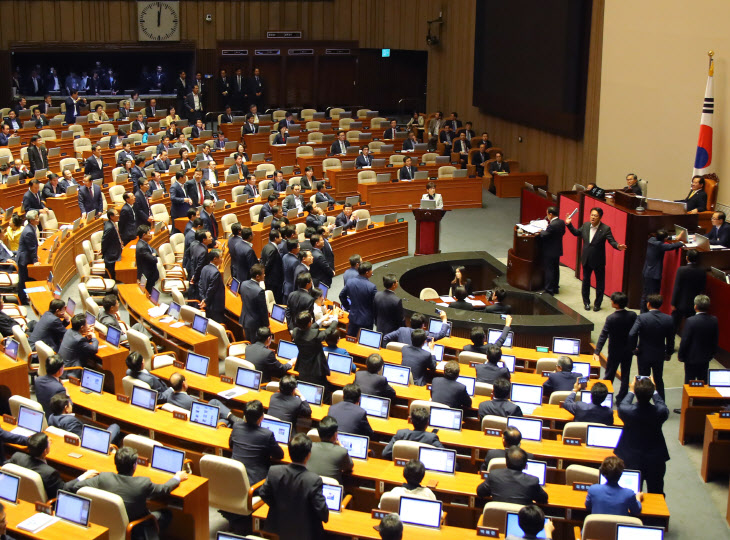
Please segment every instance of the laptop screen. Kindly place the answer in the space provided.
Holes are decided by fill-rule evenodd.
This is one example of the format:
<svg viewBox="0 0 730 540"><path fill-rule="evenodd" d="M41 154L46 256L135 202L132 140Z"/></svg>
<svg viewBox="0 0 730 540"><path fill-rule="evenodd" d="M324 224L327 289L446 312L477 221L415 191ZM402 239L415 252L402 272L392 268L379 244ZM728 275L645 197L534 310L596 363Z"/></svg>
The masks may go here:
<svg viewBox="0 0 730 540"><path fill-rule="evenodd" d="M377 349L380 348L382 333L369 330L362 328L359 333L358 342L361 345Z"/></svg>
<svg viewBox="0 0 730 540"><path fill-rule="evenodd" d="M518 514L513 512L508 512L506 515L506 527L505 534L507 537L524 538L525 534L523 530L519 527ZM544 526L542 531L537 534L536 538L541 539L547 538ZM550 518L545 518L545 526L548 522Z"/></svg>
<svg viewBox="0 0 730 540"><path fill-rule="evenodd" d="M150 298L151 302L157 305L159 304L160 290L154 287L150 293Z"/></svg>
<svg viewBox="0 0 730 540"><path fill-rule="evenodd" d="M180 315L181 307L178 303L174 302L171 302L171 303L168 310L168 315L172 317L173 319L178 320Z"/></svg>
<svg viewBox="0 0 730 540"><path fill-rule="evenodd" d="M390 364L384 364L382 374L391 384L396 384L408 386L410 379L410 367L398 366Z"/></svg>
<svg viewBox="0 0 730 540"><path fill-rule="evenodd" d="M716 369L710 369L708 372L708 382L709 386L718 387L725 387L730 386L730 370Z"/></svg>
<svg viewBox="0 0 730 540"><path fill-rule="evenodd" d="M5 353L6 355L14 360L17 360L17 356L19 344L16 340L11 339L6 342Z"/></svg>
<svg viewBox="0 0 730 540"><path fill-rule="evenodd" d="M601 405L605 407L612 408L613 406L613 400L614 394L608 393L606 398ZM581 401L585 403L592 403L591 395L591 391L581 391Z"/></svg>
<svg viewBox="0 0 730 540"><path fill-rule="evenodd" d="M216 428L219 415L219 411L218 407L213 406L193 401L190 413L190 421L199 424L209 427Z"/></svg>
<svg viewBox="0 0 730 540"><path fill-rule="evenodd" d="M74 315L74 313L76 304L74 300L70 298L68 300L67 298L66 311L70 317Z"/></svg>
<svg viewBox="0 0 730 540"><path fill-rule="evenodd" d="M298 382L297 387L306 401L311 404L316 405L321 405L323 397L324 387L320 385L318 385L302 382Z"/></svg>
<svg viewBox="0 0 730 540"><path fill-rule="evenodd" d="M466 387L468 395L473 397L474 395L476 378L472 377L464 376L460 376L455 380L462 384Z"/></svg>
<svg viewBox="0 0 730 540"><path fill-rule="evenodd" d="M218 532L216 538L216 540L246 540L247 537L243 536L241 536L226 532Z"/></svg>
<svg viewBox="0 0 730 540"><path fill-rule="evenodd" d="M57 494L57 499L55 515L62 519L84 527L88 527L89 517L89 512L91 503L91 499L72 494L60 489Z"/></svg>
<svg viewBox="0 0 730 540"><path fill-rule="evenodd" d="M527 460L526 468L522 471L525 473L537 477L541 486L545 486L545 479L546 475L547 463L541 461Z"/></svg>
<svg viewBox="0 0 730 540"><path fill-rule="evenodd" d="M641 473L637 470L624 470L618 482L619 486L632 490L636 494L641 493ZM600 484L607 484L607 480L601 473L600 478Z"/></svg>
<svg viewBox="0 0 730 540"><path fill-rule="evenodd" d="M87 311L85 314L86 321L86 325L90 327L94 326L96 321L96 317L91 313Z"/></svg>
<svg viewBox="0 0 730 540"><path fill-rule="evenodd" d="M81 447L98 452L105 455L109 454L109 448L111 440L111 434L109 431L93 427L94 426L84 425L82 429Z"/></svg>
<svg viewBox="0 0 730 540"><path fill-rule="evenodd" d="M237 368L235 384L244 387L255 390L259 390L262 376L262 372L242 367Z"/></svg>
<svg viewBox="0 0 730 540"><path fill-rule="evenodd" d="M341 505L343 494L343 486L339 485L323 484L323 493L327 506L330 511L339 512L341 511Z"/></svg>
<svg viewBox="0 0 730 540"><path fill-rule="evenodd" d="M427 470L447 473L452 474L455 472L456 460L456 450L434 448L426 446L419 447L418 460L422 462Z"/></svg>
<svg viewBox="0 0 730 540"><path fill-rule="evenodd" d="M327 357L330 370L340 373L347 374L349 375L351 372L352 361L352 357L331 352L329 352Z"/></svg>
<svg viewBox="0 0 730 540"><path fill-rule="evenodd" d="M586 362L573 362L573 366L572 371L580 374L584 377L590 377L590 364Z"/></svg>
<svg viewBox="0 0 730 540"><path fill-rule="evenodd" d="M323 298L326 300L328 295L329 287L325 284L320 282L318 286L319 289L321 290Z"/></svg>
<svg viewBox="0 0 730 540"><path fill-rule="evenodd" d="M512 355L506 355L502 354L500 359L501 363L508 369L510 373L514 373L516 357Z"/></svg>
<svg viewBox="0 0 730 540"><path fill-rule="evenodd" d="M103 389L104 375L101 373L85 368L82 370L81 386L82 388L95 393L101 394Z"/></svg>
<svg viewBox="0 0 730 540"><path fill-rule="evenodd" d="M578 355L580 351L580 347L581 339L574 339L558 337L553 338L552 352L556 354L567 355Z"/></svg>
<svg viewBox="0 0 730 540"><path fill-rule="evenodd" d="M446 337L451 337L452 323L450 322L443 323L440 319L431 318L429 321L428 335L434 336L438 334L442 329L442 325L446 324Z"/></svg>
<svg viewBox="0 0 730 540"><path fill-rule="evenodd" d="M284 340L280 340L278 345L277 354L278 356L287 360L290 360L298 356L298 347L294 343Z"/></svg>
<svg viewBox="0 0 730 540"><path fill-rule="evenodd" d="M230 290L234 295L238 294L240 283L237 279L233 278L230 285Z"/></svg>
<svg viewBox="0 0 730 540"><path fill-rule="evenodd" d="M37 433L42 431L44 413L41 411L37 411L28 407L21 405L19 409L17 424L18 426Z"/></svg>
<svg viewBox="0 0 730 540"><path fill-rule="evenodd" d="M429 425L433 427L455 430L461 430L462 418L462 410L458 409L454 409L437 407L432 406L430 409Z"/></svg>
<svg viewBox="0 0 730 540"><path fill-rule="evenodd" d="M161 446L154 445L153 448L152 457L150 466L155 469L161 470L173 474L183 470L183 465L185 457L185 452Z"/></svg>
<svg viewBox="0 0 730 540"><path fill-rule="evenodd" d="M285 308L279 305L275 304L272 308L271 314L271 318L278 322L283 323L285 319L286 313Z"/></svg>
<svg viewBox="0 0 730 540"><path fill-rule="evenodd" d="M288 444L290 437L292 427L292 423L273 419L264 418L261 423L261 427L268 429L273 433L276 441L281 444Z"/></svg>
<svg viewBox="0 0 730 540"><path fill-rule="evenodd" d="M502 330L494 329L489 329L488 332L487 339L488 343L492 344L496 343L502 334ZM507 337L502 347L511 348L513 343L514 332L509 332Z"/></svg>
<svg viewBox="0 0 730 540"><path fill-rule="evenodd" d="M361 394L361 398L360 405L366 412L370 416L387 419L389 415L390 399L365 394Z"/></svg>
<svg viewBox="0 0 730 540"><path fill-rule="evenodd" d="M347 450L351 458L362 459L367 459L367 455L369 443L369 438L365 436L354 435L346 433L338 432L338 440L343 447Z"/></svg>
<svg viewBox="0 0 730 540"><path fill-rule="evenodd" d="M427 342L423 344L422 349L427 351L431 353L438 362L444 361L443 359L445 348L443 345L438 344L434 344L432 351Z"/></svg>
<svg viewBox="0 0 730 540"><path fill-rule="evenodd" d="M403 523L434 528L439 528L441 521L442 503L439 501L434 501L408 497L401 497L399 504L399 515Z"/></svg>
<svg viewBox="0 0 730 540"><path fill-rule="evenodd" d="M0 499L6 500L14 504L17 502L17 498L20 481L19 477L0 470Z"/></svg>
<svg viewBox="0 0 730 540"><path fill-rule="evenodd" d="M537 441L541 441L542 435L542 421L538 419L530 419L518 417L508 417L507 425L519 429L523 439Z"/></svg>
<svg viewBox="0 0 730 540"><path fill-rule="evenodd" d="M536 404L538 405L542 403L543 391L542 386L529 385L517 383L513 383L511 387L511 401Z"/></svg>
<svg viewBox="0 0 730 540"><path fill-rule="evenodd" d="M186 367L187 370L200 375L205 376L207 375L209 362L210 360L209 358L190 351L189 351L187 356Z"/></svg>
<svg viewBox="0 0 730 540"><path fill-rule="evenodd" d="M664 540L664 529L659 527L654 527L618 524L616 528L616 540Z"/></svg>
<svg viewBox="0 0 730 540"><path fill-rule="evenodd" d="M111 326L107 328L106 340L111 346L118 347L121 340L121 331L118 329Z"/></svg>
<svg viewBox="0 0 730 540"><path fill-rule="evenodd" d="M208 319L200 315L196 314L193 321L192 328L202 334L206 334L208 325Z"/></svg>
<svg viewBox="0 0 730 540"><path fill-rule="evenodd" d="M155 410L157 398L157 392L153 390L148 389L137 386L134 386L132 391L131 404L137 406L153 411Z"/></svg>
<svg viewBox="0 0 730 540"><path fill-rule="evenodd" d="M592 447L609 448L614 449L618 443L622 433L622 428L618 427L613 427L593 426L589 425L587 428L586 445Z"/></svg>

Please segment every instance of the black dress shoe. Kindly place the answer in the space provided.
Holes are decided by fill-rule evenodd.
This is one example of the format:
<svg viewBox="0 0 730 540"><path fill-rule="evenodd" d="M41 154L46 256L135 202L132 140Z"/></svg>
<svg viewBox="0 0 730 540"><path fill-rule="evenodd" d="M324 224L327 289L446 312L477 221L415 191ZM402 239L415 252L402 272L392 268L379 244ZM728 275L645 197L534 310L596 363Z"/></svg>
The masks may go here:
<svg viewBox="0 0 730 540"><path fill-rule="evenodd" d="M594 305L593 311L597 312L600 311L601 307L602 306L597 305L595 307Z"/></svg>
<svg viewBox="0 0 730 540"><path fill-rule="evenodd" d="M673 412L677 414L681 414L681 409L679 408L675 408L677 409L673 409Z"/></svg>
<svg viewBox="0 0 730 540"><path fill-rule="evenodd" d="M584 307L586 311L590 311L591 308L590 304L586 303L584 306Z"/></svg>

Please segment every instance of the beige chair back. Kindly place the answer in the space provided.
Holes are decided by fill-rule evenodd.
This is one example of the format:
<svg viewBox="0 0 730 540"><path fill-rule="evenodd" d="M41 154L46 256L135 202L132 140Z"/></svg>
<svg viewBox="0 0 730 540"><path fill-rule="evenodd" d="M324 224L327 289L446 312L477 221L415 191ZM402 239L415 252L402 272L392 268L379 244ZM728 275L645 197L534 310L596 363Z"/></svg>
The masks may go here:
<svg viewBox="0 0 730 540"><path fill-rule="evenodd" d="M535 373L541 374L546 371L555 371L557 364L557 358L542 358L537 361Z"/></svg>
<svg viewBox="0 0 730 540"><path fill-rule="evenodd" d="M393 448L393 459L402 459L407 460L418 459L419 448L423 446L429 447L433 446L428 444L407 440L399 440L394 443Z"/></svg>
<svg viewBox="0 0 730 540"><path fill-rule="evenodd" d="M460 364L465 364L467 365L473 362L474 363L483 364L487 362L487 356L484 354L467 351L461 351L458 356L458 360Z"/></svg>
<svg viewBox="0 0 730 540"><path fill-rule="evenodd" d="M248 361L242 358L235 356L226 356L224 362L224 371L225 375L231 377L235 379L237 373L237 369L240 367L247 369L256 370L255 365Z"/></svg>
<svg viewBox="0 0 730 540"><path fill-rule="evenodd" d="M296 158L301 157L312 156L314 155L314 151L312 147L308 145L301 145L296 148Z"/></svg>
<svg viewBox="0 0 730 540"><path fill-rule="evenodd" d="M443 166L439 167L438 172L438 178L453 178L453 173L455 169L455 167L448 165Z"/></svg>
<svg viewBox="0 0 730 540"><path fill-rule="evenodd" d="M323 135L321 132L315 131L314 132L310 131L307 136L307 141L310 142L321 143L323 140Z"/></svg>
<svg viewBox="0 0 730 540"><path fill-rule="evenodd" d="M555 391L550 394L549 404L559 405L565 401L568 396L573 392L571 391Z"/></svg>
<svg viewBox="0 0 730 540"><path fill-rule="evenodd" d="M372 184L376 183L377 173L372 170L363 170L357 173L358 184Z"/></svg>
<svg viewBox="0 0 730 540"><path fill-rule="evenodd" d="M405 157L403 154L394 154L389 157L389 163L394 166L399 167L403 166L404 161Z"/></svg>
<svg viewBox="0 0 730 540"><path fill-rule="evenodd" d="M46 367L46 362L47 358L56 354L51 347L47 345L41 340L35 342L36 351L38 355L38 369L37 376L43 376L47 374Z"/></svg>
<svg viewBox="0 0 730 540"><path fill-rule="evenodd" d="M616 529L618 524L636 525L640 526L644 524L639 518L626 516L621 516L602 514L591 514L586 517L583 525L582 534L582 540L615 540L616 536Z"/></svg>
<svg viewBox="0 0 730 540"><path fill-rule="evenodd" d="M506 513L518 513L524 505L510 503L490 501L486 504L483 510L481 525L487 527L498 528L501 534L505 534L506 522Z"/></svg>
<svg viewBox="0 0 730 540"><path fill-rule="evenodd" d="M337 158L325 158L322 162L323 171L330 169L337 169L341 168L341 160Z"/></svg>
<svg viewBox="0 0 730 540"><path fill-rule="evenodd" d="M138 352L143 356L145 369L150 370L152 369L152 359L154 352L151 342L147 336L133 329L128 329L127 334L128 341L130 348L130 352Z"/></svg>
<svg viewBox="0 0 730 540"><path fill-rule="evenodd" d="M299 117L303 120L307 121L311 121L313 118L315 113L317 112L316 109L308 108L306 108L301 110ZM309 129L308 126L307 129Z"/></svg>
<svg viewBox="0 0 730 540"><path fill-rule="evenodd" d="M401 495L396 493L386 492L381 497L379 505L379 509L388 512L397 514L399 511L400 501Z"/></svg>
<svg viewBox="0 0 730 540"><path fill-rule="evenodd" d="M164 222L165 226L169 226L171 218L169 213L165 204L159 203L151 206L152 215L154 222Z"/></svg>
<svg viewBox="0 0 730 540"><path fill-rule="evenodd" d="M9 404L11 415L17 419L21 405L44 414L42 425L42 430L47 429L47 421L42 406L37 401L17 395L12 395L9 399Z"/></svg>
<svg viewBox="0 0 730 540"><path fill-rule="evenodd" d="M200 460L200 475L208 480L209 505L214 508L239 515L250 515L253 510L248 503L248 493L250 486L245 466L239 461L228 458L206 454ZM253 497L254 506L258 503L258 497Z"/></svg>
<svg viewBox="0 0 730 540"><path fill-rule="evenodd" d="M125 376L122 380L124 394L131 397L134 386L141 387L147 389L151 389L149 384L137 378L129 376Z"/></svg>
<svg viewBox="0 0 730 540"><path fill-rule="evenodd" d="M238 218L236 215L231 213L232 214L226 214L221 217L221 225L224 233L229 234L231 233L231 227L234 223L238 222Z"/></svg>
<svg viewBox="0 0 730 540"><path fill-rule="evenodd" d="M428 287L421 289L419 296L420 300L424 300L438 298L439 296L438 292L435 289Z"/></svg>
<svg viewBox="0 0 730 540"><path fill-rule="evenodd" d="M139 456L143 457L151 461L153 450L155 446L163 446L161 443L150 438L135 434L129 434L123 438L123 446L132 448L136 450Z"/></svg>
<svg viewBox="0 0 730 540"><path fill-rule="evenodd" d="M503 431L507 426L507 418L498 416L490 415L485 415L482 420L481 425L482 432L485 428L496 429Z"/></svg>
<svg viewBox="0 0 730 540"><path fill-rule="evenodd" d="M490 460L487 472L490 473L494 471L494 470L503 469L507 468L506 462L506 458L494 458Z"/></svg>
<svg viewBox="0 0 730 540"><path fill-rule="evenodd" d="M350 142L351 144L354 142L356 143L360 141L359 140L360 135L362 132L358 130L349 130L346 134L346 140Z"/></svg>
<svg viewBox="0 0 730 540"><path fill-rule="evenodd" d="M586 442L587 434L587 430L588 426L592 425L597 426L602 426L604 425L599 423L583 422L577 422L569 422L565 424L562 435L563 439L568 438L579 438L583 444Z"/></svg>
<svg viewBox="0 0 730 540"><path fill-rule="evenodd" d="M226 333L225 327L221 324L211 319L209 319L207 330L208 333L216 337L218 342L218 355L220 360L224 360L227 356L228 347L230 343L229 339Z"/></svg>
<svg viewBox="0 0 730 540"><path fill-rule="evenodd" d="M54 211L50 209L47 209L47 213L44 214L40 214L40 222L42 227L44 231L57 231L60 226Z"/></svg>
<svg viewBox="0 0 730 540"><path fill-rule="evenodd" d="M18 493L18 499L30 502L47 502L48 498L41 476L37 472L15 464L9 463L5 463L0 469L4 472L15 475L20 477Z"/></svg>
<svg viewBox="0 0 730 540"><path fill-rule="evenodd" d="M129 520L123 500L120 496L111 492L89 487L83 487L78 490L78 494L91 499L89 518L90 522L109 528L109 540L127 540L126 529L129 524Z"/></svg>
<svg viewBox="0 0 730 540"><path fill-rule="evenodd" d="M475 395L491 397L493 392L493 385L488 383L478 382L478 380L475 384Z"/></svg>
<svg viewBox="0 0 730 540"><path fill-rule="evenodd" d="M595 484L598 484L600 480L600 473L599 469L581 465L573 464L566 467L566 479L565 483L570 486L575 482Z"/></svg>
<svg viewBox="0 0 730 540"><path fill-rule="evenodd" d="M436 402L424 400L413 400L409 406L409 416L411 415L414 409L418 407L422 407L426 409L427 412L430 416L430 411L432 407L443 408L447 408L447 406L443 404Z"/></svg>
<svg viewBox="0 0 730 540"><path fill-rule="evenodd" d="M436 163L436 158L440 156L436 153L432 152L427 152L422 155L421 161L426 164L432 163Z"/></svg>

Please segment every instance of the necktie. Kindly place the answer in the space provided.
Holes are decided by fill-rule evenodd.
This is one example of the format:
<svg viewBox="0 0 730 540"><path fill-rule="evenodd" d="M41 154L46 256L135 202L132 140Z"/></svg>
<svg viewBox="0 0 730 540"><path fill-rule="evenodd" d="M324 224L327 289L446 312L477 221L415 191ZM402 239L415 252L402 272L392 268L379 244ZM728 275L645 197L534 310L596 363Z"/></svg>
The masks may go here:
<svg viewBox="0 0 730 540"><path fill-rule="evenodd" d="M35 194L35 195L38 201L39 206L41 206L42 208L40 197L38 193Z"/></svg>
<svg viewBox="0 0 730 540"><path fill-rule="evenodd" d="M202 202L204 199L204 194L203 187L201 183L198 183L199 197L199 204L202 204Z"/></svg>
<svg viewBox="0 0 730 540"><path fill-rule="evenodd" d="M113 222L112 223L113 225L116 233L119 239L120 244L123 245L123 243L119 232L117 223Z"/></svg>
<svg viewBox="0 0 730 540"><path fill-rule="evenodd" d="M340 141L341 151L342 154L346 153L344 142Z"/></svg>

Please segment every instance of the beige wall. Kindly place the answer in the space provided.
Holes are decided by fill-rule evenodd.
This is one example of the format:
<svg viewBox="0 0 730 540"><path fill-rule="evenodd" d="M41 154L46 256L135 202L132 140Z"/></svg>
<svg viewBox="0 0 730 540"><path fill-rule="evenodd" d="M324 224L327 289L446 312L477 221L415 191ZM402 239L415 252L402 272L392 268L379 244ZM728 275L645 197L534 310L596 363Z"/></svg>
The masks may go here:
<svg viewBox="0 0 730 540"><path fill-rule="evenodd" d="M715 50L715 100L713 157L709 172L715 172L721 180L718 202L730 203L730 168L725 157L730 149L727 107L729 94L728 77L730 50L730 3L726 0L628 0L607 1L605 5L597 173L600 186L611 187L622 185L626 172L635 172L650 182L649 196L677 199L686 195L693 167L702 104L707 76L707 50Z"/></svg>

